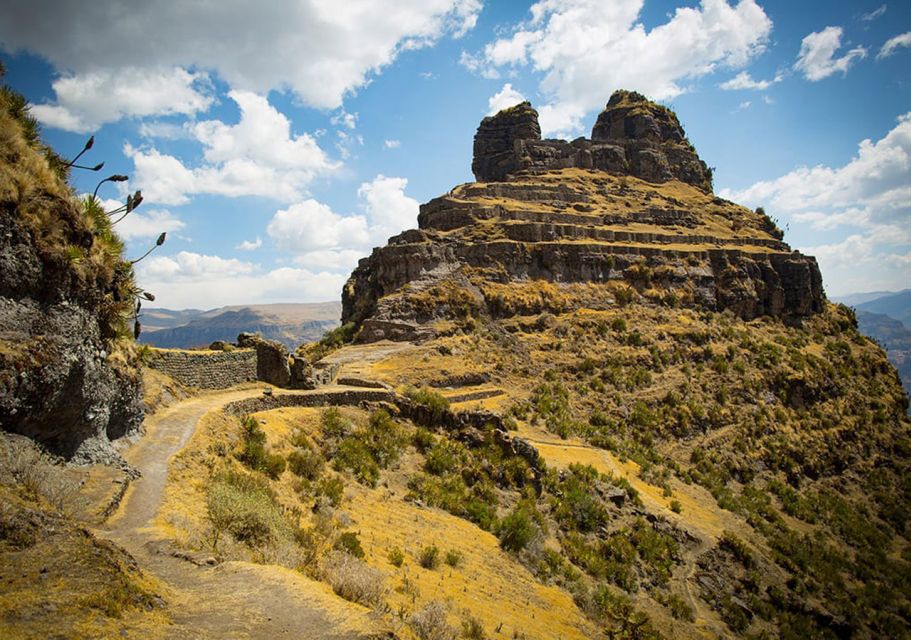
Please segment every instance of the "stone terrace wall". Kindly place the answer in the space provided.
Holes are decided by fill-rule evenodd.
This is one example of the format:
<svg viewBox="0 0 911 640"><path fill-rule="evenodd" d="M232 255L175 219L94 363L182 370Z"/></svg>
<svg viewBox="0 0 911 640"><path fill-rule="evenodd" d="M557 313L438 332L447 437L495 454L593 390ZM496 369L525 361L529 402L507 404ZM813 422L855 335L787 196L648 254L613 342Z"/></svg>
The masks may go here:
<svg viewBox="0 0 911 640"><path fill-rule="evenodd" d="M166 374L182 384L189 386L207 389L221 389L257 379L257 357L255 349L240 349L228 352L204 351L199 352L178 350L152 349L153 356L148 366Z"/></svg>

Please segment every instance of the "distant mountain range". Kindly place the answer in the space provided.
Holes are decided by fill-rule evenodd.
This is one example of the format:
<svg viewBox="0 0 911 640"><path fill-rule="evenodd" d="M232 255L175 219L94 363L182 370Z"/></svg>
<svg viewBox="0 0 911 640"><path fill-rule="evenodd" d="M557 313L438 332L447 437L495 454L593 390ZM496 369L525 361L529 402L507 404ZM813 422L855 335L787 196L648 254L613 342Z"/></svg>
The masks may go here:
<svg viewBox="0 0 911 640"><path fill-rule="evenodd" d="M194 309L174 310L159 308L143 309L141 319L143 330L138 341L154 346L169 348L190 348L207 346L218 339L233 343L241 332L260 333L264 338L279 341L292 350L304 342L316 340L326 332L338 326L341 313L340 301L320 303L247 305L227 306L206 311Z"/></svg>
<svg viewBox="0 0 911 640"><path fill-rule="evenodd" d="M855 308L860 330L880 343L886 351L889 359L899 372L905 392L911 395L911 288L898 292L880 292L860 293L834 298L837 301Z"/></svg>

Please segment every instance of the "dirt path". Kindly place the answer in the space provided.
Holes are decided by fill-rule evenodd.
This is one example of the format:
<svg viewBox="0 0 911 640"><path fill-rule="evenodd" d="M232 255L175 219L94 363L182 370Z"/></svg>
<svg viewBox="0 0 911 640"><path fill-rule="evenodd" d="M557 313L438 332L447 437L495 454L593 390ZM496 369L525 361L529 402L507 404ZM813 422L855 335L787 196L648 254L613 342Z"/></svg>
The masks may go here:
<svg viewBox="0 0 911 640"><path fill-rule="evenodd" d="M162 551L162 545L153 540L147 528L162 503L170 458L186 444L203 416L234 401L260 396L263 390L256 388L201 395L172 406L146 419L147 433L124 453L124 458L143 474L129 489L119 509L98 534L114 541L132 554L144 569L169 587L168 604L174 626L165 633L167 638L244 638L345 639L385 637L383 625L365 608L342 601L324 584L310 580L296 572L279 567L269 567L242 562L228 562L218 566L198 567ZM318 390L294 394L321 394Z"/></svg>

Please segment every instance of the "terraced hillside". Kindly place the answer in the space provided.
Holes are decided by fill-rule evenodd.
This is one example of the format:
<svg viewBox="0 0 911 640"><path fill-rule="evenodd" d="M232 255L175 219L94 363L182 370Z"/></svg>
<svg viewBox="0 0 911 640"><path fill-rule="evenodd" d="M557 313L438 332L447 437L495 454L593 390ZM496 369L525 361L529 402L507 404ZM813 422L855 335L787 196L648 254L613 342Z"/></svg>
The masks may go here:
<svg viewBox="0 0 911 640"><path fill-rule="evenodd" d="M548 469L540 484L499 499L493 530L501 532L501 545L544 583L561 585L607 637L908 637L911 618L908 516L911 500L908 401L880 346L860 334L852 311L826 301L815 259L791 250L770 218L712 195L709 175L671 113L637 95L619 92L603 112L590 140L540 141L535 112L525 103L483 121L475 139L475 183L462 185L422 207L418 229L405 232L360 262L343 291L343 333L356 343L324 356L325 350L304 349L340 366L339 376L378 381L399 389L429 386L458 408L487 408L536 450ZM460 515L446 489L418 492L427 503ZM442 487L464 484L473 496L471 472L457 466L442 474ZM514 546L506 531L517 522L532 523L526 544ZM613 491L619 477L635 490Z"/></svg>
<svg viewBox="0 0 911 640"><path fill-rule="evenodd" d="M502 181L484 181L460 186L420 207L419 229L404 232L363 260L343 290L343 321L363 325L360 341L414 336L418 325L425 336L434 320L450 323L481 314L504 318L519 313L610 307L615 301L639 299L676 306L717 311L730 310L743 319L770 316L793 319L821 311L825 300L816 260L791 250L770 217L716 197L707 189L704 176L675 175L671 168L644 174L653 182L629 174L657 152L647 145L655 128L654 148L662 149L669 139L686 141L681 128L658 127L666 110L634 94L623 94L623 101L612 100L599 122L621 121L618 129L644 133L625 144L639 151L619 163L620 173L605 171L596 161L606 147L624 155L623 147L589 142L535 141L516 137L512 142L517 166L524 167L527 154L536 155L535 144L574 155L538 160ZM488 149L482 138L492 128L530 136L537 128L537 114L525 103L483 121L476 139L476 154ZM628 100L636 100L638 111L628 111ZM702 163L692 150L689 165ZM486 166L476 155L475 166Z"/></svg>

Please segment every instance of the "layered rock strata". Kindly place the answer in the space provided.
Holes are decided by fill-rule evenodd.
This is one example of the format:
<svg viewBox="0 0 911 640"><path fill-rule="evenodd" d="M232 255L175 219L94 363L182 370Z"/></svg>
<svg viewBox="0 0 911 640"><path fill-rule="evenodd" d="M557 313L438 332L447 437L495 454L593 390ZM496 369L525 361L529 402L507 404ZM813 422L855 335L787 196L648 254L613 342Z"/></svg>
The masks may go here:
<svg viewBox="0 0 911 640"><path fill-rule="evenodd" d="M483 316L493 317L640 302L727 311L747 320L767 315L793 321L821 311L825 300L816 260L791 250L772 221L762 211L755 212L712 195L707 169L687 141L674 113L635 94L618 91L598 119L591 141L537 141L537 114L526 102L483 120L476 135L473 168L480 182L461 185L421 207L416 229L403 232L360 262L343 290L343 321L361 324L360 341L383 339L419 340L448 329L443 325ZM623 160L599 161L610 156Z"/></svg>
<svg viewBox="0 0 911 640"><path fill-rule="evenodd" d="M711 192L711 172L689 142L675 114L669 109L651 102L636 92L619 91L614 93L593 128L591 139L579 138L570 142L554 139L542 140L537 113L527 101L482 120L475 137L472 170L478 182L502 181L521 171L543 171L570 168L594 169L621 175L635 176L651 182L678 180Z"/></svg>

